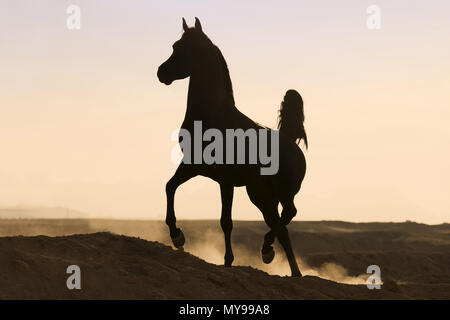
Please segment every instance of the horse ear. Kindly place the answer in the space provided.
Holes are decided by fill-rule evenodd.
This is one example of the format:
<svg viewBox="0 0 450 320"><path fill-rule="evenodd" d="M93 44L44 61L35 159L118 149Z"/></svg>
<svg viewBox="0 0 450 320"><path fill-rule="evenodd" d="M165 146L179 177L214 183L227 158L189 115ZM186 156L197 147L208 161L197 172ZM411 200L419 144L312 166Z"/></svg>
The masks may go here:
<svg viewBox="0 0 450 320"><path fill-rule="evenodd" d="M188 26L183 16L182 20L183 30L186 31L188 30Z"/></svg>
<svg viewBox="0 0 450 320"><path fill-rule="evenodd" d="M195 19L195 28L200 31L202 31L202 27L200 21L196 16Z"/></svg>

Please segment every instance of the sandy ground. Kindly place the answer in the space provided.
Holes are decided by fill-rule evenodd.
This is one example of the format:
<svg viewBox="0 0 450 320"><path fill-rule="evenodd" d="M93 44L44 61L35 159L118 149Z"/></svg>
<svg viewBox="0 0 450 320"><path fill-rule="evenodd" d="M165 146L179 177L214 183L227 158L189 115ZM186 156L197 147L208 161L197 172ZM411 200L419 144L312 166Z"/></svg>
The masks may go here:
<svg viewBox="0 0 450 320"><path fill-rule="evenodd" d="M186 236L185 253L166 245L170 244L165 225L161 222L141 221L89 220L0 220L0 298L37 299L69 299L73 298L108 299L359 299L450 299L450 225L433 226L411 223L387 223L357 224L341 222L296 222L288 226L301 269L306 276L300 279L285 277L289 270L281 249L276 247L277 256L271 265L262 264L259 253L266 227L260 222L235 222L233 237L236 267L227 269L218 264L223 263L223 236L217 221L180 221ZM373 264L381 266L382 290L369 290L365 285L366 267ZM80 266L82 290L68 290L66 267L73 264ZM109 232L126 235L120 236Z"/></svg>

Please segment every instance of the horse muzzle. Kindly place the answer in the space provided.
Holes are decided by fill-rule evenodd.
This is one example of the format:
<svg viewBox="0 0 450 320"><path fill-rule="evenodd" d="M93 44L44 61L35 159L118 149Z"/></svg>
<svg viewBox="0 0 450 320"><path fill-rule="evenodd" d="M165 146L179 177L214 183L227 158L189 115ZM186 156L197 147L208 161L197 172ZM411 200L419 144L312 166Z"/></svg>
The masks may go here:
<svg viewBox="0 0 450 320"><path fill-rule="evenodd" d="M157 75L160 82L165 83L163 84L169 85L174 81L170 79L168 79L167 74L167 72L165 70L164 65L161 65L158 69Z"/></svg>

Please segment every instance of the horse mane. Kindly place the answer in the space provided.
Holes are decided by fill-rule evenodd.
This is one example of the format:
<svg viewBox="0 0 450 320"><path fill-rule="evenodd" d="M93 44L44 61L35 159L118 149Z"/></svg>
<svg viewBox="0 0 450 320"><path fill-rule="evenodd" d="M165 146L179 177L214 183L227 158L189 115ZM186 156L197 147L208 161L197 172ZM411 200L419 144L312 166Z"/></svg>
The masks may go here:
<svg viewBox="0 0 450 320"><path fill-rule="evenodd" d="M220 68L222 74L226 92L230 98L230 103L231 101L233 108L235 105L234 96L233 92L232 83L230 75L228 66L224 57L221 51L218 46L213 43L205 33L201 32L202 39L206 44L208 49L211 50L212 56L217 61L215 61ZM189 28L189 32L190 31L196 32L195 28Z"/></svg>
<svg viewBox="0 0 450 320"><path fill-rule="evenodd" d="M223 70L223 73L226 90L230 97L231 97L231 101L234 107L235 104L233 91L231 79L226 61L223 55L220 50L217 46L213 44L214 48L217 52L217 55L220 63Z"/></svg>

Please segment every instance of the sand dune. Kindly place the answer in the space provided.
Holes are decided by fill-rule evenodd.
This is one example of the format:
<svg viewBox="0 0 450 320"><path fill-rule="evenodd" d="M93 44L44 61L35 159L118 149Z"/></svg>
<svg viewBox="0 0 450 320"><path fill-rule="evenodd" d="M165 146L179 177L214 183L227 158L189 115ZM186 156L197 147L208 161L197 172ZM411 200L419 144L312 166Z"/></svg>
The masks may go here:
<svg viewBox="0 0 450 320"><path fill-rule="evenodd" d="M294 222L289 228L301 269L306 276L301 279L285 277L289 269L280 248L276 247L277 256L271 265L262 264L259 252L266 226L259 222L236 222L233 234L236 267L223 269L223 236L217 221L180 221L186 235L185 252L180 252L165 244L170 244L165 225L161 222L149 221L79 220L0 220L0 298L33 298L156 299L412 299L450 299L450 225L431 226L412 223L358 224L338 222ZM372 264L380 265L383 284L381 290L370 290L365 286L366 268ZM73 264L80 266L82 273L82 290L68 290L66 286L66 268ZM109 231L134 237L121 236L100 231ZM42 233L49 236L35 236Z"/></svg>
<svg viewBox="0 0 450 320"><path fill-rule="evenodd" d="M230 269L210 264L187 253L174 250L160 243L106 233L56 237L19 237L1 238L0 243L0 274L0 295L1 299L20 298L68 299L74 298L113 299L250 299L289 299L402 298L406 296L401 293L390 290L369 291L366 287L340 284L314 277L307 277L301 279L273 276L249 267L237 267ZM66 268L70 265L79 265L82 273L82 290L68 290L66 286Z"/></svg>

